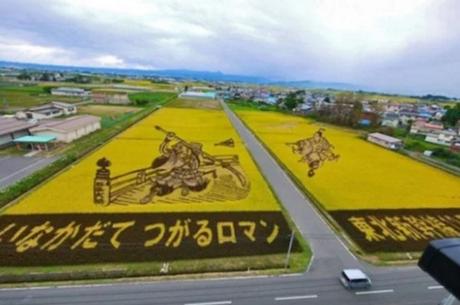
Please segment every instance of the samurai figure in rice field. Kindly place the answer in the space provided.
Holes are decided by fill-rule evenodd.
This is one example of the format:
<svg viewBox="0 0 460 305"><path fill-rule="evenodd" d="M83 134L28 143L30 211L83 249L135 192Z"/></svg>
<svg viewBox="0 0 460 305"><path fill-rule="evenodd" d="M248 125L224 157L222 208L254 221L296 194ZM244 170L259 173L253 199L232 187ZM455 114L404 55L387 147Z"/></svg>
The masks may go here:
<svg viewBox="0 0 460 305"><path fill-rule="evenodd" d="M330 144L328 140L323 135L325 130L321 128L314 133L312 137L303 139L292 143L285 143L291 147L293 153L301 155L299 162L306 162L309 168L308 172L308 176L312 178L315 174L315 171L319 169L325 161L331 161L339 159L339 155L333 152L334 146Z"/></svg>
<svg viewBox="0 0 460 305"><path fill-rule="evenodd" d="M192 142L188 142L180 138L173 132L167 131L156 125L156 129L165 133L166 135L159 148L161 155L153 160L152 164L152 168L157 174L151 180L150 192L145 197L141 199L141 203L148 203L152 201L155 196L161 197L169 194L180 188L181 196L186 196L191 192L200 192L206 189L211 179L217 178L217 168L224 168L239 180L242 185L247 184L246 179L243 174L233 167L237 161L237 156L233 155L229 156L214 156L206 153L203 149L201 143Z"/></svg>

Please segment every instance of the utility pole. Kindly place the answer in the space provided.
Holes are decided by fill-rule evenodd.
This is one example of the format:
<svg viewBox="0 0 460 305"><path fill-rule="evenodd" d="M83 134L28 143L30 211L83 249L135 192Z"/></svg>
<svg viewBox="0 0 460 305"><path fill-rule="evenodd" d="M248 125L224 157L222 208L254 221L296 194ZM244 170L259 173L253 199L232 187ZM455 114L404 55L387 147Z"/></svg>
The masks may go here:
<svg viewBox="0 0 460 305"><path fill-rule="evenodd" d="M286 257L284 269L286 270L288 268L290 256L292 250L293 242L295 237L295 233L293 229L291 232L291 234L289 244Z"/></svg>

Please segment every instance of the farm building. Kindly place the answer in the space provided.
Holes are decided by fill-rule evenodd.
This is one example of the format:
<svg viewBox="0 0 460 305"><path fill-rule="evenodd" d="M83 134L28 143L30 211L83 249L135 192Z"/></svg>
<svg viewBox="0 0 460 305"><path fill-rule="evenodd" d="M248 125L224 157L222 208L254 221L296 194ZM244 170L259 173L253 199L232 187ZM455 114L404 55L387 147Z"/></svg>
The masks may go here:
<svg viewBox="0 0 460 305"><path fill-rule="evenodd" d="M214 92L209 92L191 91L185 91L179 95L180 98L197 99L215 99L216 97L216 93Z"/></svg>
<svg viewBox="0 0 460 305"><path fill-rule="evenodd" d="M50 147L50 145L54 144L53 141L57 139L56 138L55 136L48 135L36 136L26 135L28 136L23 136L14 140L14 144L15 143L18 150L20 150L24 147L25 147L33 151L35 150L38 151L48 151Z"/></svg>
<svg viewBox="0 0 460 305"><path fill-rule="evenodd" d="M52 103L31 108L25 110L19 111L15 115L17 119L31 119L40 120L54 118L63 115L69 115L77 113L77 107L71 104L60 102L50 102Z"/></svg>
<svg viewBox="0 0 460 305"><path fill-rule="evenodd" d="M402 147L403 143L402 144L402 140L383 134L379 133L373 133L369 134L367 139L371 142L390 149L396 150Z"/></svg>
<svg viewBox="0 0 460 305"><path fill-rule="evenodd" d="M119 104L123 105L130 104L130 101L128 97L128 94L120 92L103 92L95 91L97 92L92 92L92 99L94 103L103 104Z"/></svg>
<svg viewBox="0 0 460 305"><path fill-rule="evenodd" d="M70 96L87 97L89 94L89 92L85 90L80 88L60 87L61 88L56 88L51 90L51 94L54 95L66 96Z"/></svg>
<svg viewBox="0 0 460 305"><path fill-rule="evenodd" d="M62 142L69 143L79 138L95 131L101 128L100 118L95 116L89 115L80 115L57 121L53 121L45 122L36 127L35 127L30 130L33 135L45 135L54 136L58 142Z"/></svg>
<svg viewBox="0 0 460 305"><path fill-rule="evenodd" d="M31 128L37 125L36 123L31 123L24 121L18 120L14 118L6 118L0 117L0 147L5 147L13 144L14 139L31 134Z"/></svg>

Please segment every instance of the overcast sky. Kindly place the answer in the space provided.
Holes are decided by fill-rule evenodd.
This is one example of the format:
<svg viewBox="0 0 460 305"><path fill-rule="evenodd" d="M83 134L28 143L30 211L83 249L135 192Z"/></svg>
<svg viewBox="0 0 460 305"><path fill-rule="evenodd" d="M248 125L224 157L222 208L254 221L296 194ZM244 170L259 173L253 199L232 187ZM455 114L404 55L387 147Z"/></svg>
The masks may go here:
<svg viewBox="0 0 460 305"><path fill-rule="evenodd" d="M433 93L460 96L460 0L264 0L256 1L196 0L184 1L162 0L0 0L0 60L53 64L107 67L125 67L149 69L183 69L221 71L225 73L264 76L284 80L300 80L335 81L363 85L383 91L420 94Z"/></svg>

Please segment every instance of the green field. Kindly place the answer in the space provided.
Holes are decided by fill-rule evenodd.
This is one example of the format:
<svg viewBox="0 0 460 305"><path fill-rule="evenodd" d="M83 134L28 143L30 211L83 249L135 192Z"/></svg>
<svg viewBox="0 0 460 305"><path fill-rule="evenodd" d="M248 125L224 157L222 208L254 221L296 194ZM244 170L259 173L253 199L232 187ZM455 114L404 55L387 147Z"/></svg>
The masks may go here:
<svg viewBox="0 0 460 305"><path fill-rule="evenodd" d="M175 93L167 92L141 92L137 93L130 93L128 96L131 102L135 104L136 105L140 105L140 106L152 103L156 103L160 102L166 98L170 97L175 96Z"/></svg>
<svg viewBox="0 0 460 305"><path fill-rule="evenodd" d="M76 103L82 101L82 99L78 97L74 97L54 96L47 92L47 87L43 86L31 85L33 86L0 86L0 110L8 111L12 111L18 108L24 108L36 106L47 103L53 101L60 101L70 103Z"/></svg>

